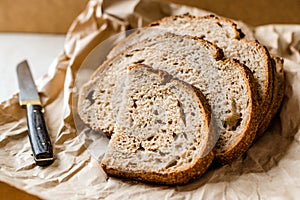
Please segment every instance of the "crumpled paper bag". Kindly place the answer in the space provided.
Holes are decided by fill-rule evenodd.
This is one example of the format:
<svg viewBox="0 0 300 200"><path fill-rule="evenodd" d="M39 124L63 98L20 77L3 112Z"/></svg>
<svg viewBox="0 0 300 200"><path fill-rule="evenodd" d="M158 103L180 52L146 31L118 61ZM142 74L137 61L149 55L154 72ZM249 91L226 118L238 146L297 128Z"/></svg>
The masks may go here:
<svg viewBox="0 0 300 200"><path fill-rule="evenodd" d="M242 199L297 198L300 194L300 100L300 25L267 25L248 29L249 34L254 34L260 42L267 46L271 52L285 58L286 90L282 106L265 135L252 146L243 157L228 165L220 167L213 166L199 179L184 186L171 187L150 185L107 177L100 167L99 162L86 147L84 140L78 136L73 117L73 95L76 95L75 80L81 65L90 52L100 43L109 37L121 31L142 26L150 22L169 15L182 14L188 12L194 15L204 15L208 12L189 7L169 3L157 0L132 0L128 1L90 0L88 5L72 24L67 34L63 53L54 60L47 74L37 82L43 103L45 107L45 116L56 157L55 162L50 166L43 168L35 165L32 155L27 135L26 117L25 112L18 104L18 94L0 104L0 159L1 165L0 180L13 186L44 199L124 199L180 199Z"/></svg>

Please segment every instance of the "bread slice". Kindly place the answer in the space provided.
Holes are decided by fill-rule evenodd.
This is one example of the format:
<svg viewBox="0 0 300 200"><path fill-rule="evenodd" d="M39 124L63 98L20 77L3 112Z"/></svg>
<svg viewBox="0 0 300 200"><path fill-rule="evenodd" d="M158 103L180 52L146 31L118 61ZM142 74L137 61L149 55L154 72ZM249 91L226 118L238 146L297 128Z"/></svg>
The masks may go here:
<svg viewBox="0 0 300 200"><path fill-rule="evenodd" d="M203 174L210 165L214 156L212 151L213 147L212 138L214 138L213 133L209 130L211 115L210 108L201 92L182 81L172 78L172 76L161 70L155 70L140 64L128 67L127 79L124 92L122 96L123 102L118 115L115 131L109 143L108 148L100 164L108 175L132 179L146 182L172 185L177 184L183 184Z"/></svg>
<svg viewBox="0 0 300 200"><path fill-rule="evenodd" d="M216 157L218 161L224 163L229 162L240 156L247 150L254 138L257 127L257 102L253 76L249 69L232 60L224 59L222 51L214 45L207 41L195 37L185 36L178 36L174 34L168 33L156 37L147 39L130 47L120 54L111 59L107 60L94 74L89 84L91 84L90 91L86 91L85 94L93 93L92 105L92 109L96 110L95 116L90 116L92 123L98 125L98 129L108 132L111 130L110 135L114 132L115 116L108 120L106 113L112 113L118 104L112 105L112 102L120 102L120 98L114 98L114 96L118 97L121 93L115 93L119 81L124 79L127 66L132 64L142 63L150 66L155 69L164 70L177 78L186 82L194 86L202 91L210 104L213 112L220 137L217 144ZM83 101L79 101L79 114L84 112L85 109ZM84 121L88 122L88 117L81 115ZM88 96L81 99L88 99Z"/></svg>
<svg viewBox="0 0 300 200"><path fill-rule="evenodd" d="M212 15L201 17L197 17L186 14L184 15L167 17L152 23L144 29L138 30L123 40L109 53L108 57L110 58L130 46L146 38L153 37L164 32L171 32L180 35L188 35L200 37L215 44L223 50L225 57L238 60L252 71L255 79L255 84L258 91L258 99L261 111L260 112L261 119L263 119L268 109L267 109L271 103L270 91L272 91L273 83L273 76L270 56L266 48L256 41L249 41L243 38L244 34L237 28L237 25L227 18L219 17Z"/></svg>
<svg viewBox="0 0 300 200"><path fill-rule="evenodd" d="M284 67L283 62L284 64L284 60L281 58L271 55L273 63L274 82L273 83L272 102L267 113L265 117L260 123L256 136L256 139L260 138L264 133L267 129L269 127L270 123L278 111L279 109L284 96L285 84Z"/></svg>

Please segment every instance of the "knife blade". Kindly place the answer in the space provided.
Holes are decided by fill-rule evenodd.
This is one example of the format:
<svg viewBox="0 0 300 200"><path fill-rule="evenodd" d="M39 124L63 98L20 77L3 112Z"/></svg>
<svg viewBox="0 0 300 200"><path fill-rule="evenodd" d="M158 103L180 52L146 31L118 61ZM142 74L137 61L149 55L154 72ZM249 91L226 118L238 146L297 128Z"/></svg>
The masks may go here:
<svg viewBox="0 0 300 200"><path fill-rule="evenodd" d="M27 112L27 120L28 134L31 147L36 164L40 166L47 166L53 163L54 159L52 145L48 133L44 117L44 110L42 106L38 92L27 61L25 60L17 65L17 73L19 89L20 90L19 95L19 102L21 106L26 108Z"/></svg>

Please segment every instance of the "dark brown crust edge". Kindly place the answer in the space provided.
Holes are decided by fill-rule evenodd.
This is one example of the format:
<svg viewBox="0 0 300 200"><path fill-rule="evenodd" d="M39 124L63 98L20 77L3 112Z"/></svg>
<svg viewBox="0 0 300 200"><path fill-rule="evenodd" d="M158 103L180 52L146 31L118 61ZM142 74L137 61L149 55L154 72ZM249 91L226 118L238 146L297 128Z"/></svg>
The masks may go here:
<svg viewBox="0 0 300 200"><path fill-rule="evenodd" d="M249 85L247 85L247 90L249 91L250 95L249 101L249 105L251 109L249 115L249 119L247 123L241 138L230 149L223 153L215 153L215 160L219 163L223 165L230 163L234 160L242 156L249 148L253 142L253 141L255 137L258 126L258 113L259 111L258 106L257 93L256 88L254 84L254 78L252 72L246 67L241 65L237 65L246 80L249 80Z"/></svg>
<svg viewBox="0 0 300 200"><path fill-rule="evenodd" d="M139 181L147 183L165 185L181 185L186 184L189 182L198 178L202 175L204 174L211 164L213 160L214 156L213 152L210 152L210 153L196 162L195 165L183 171L178 172L166 173L151 172L141 171L135 172L137 171L124 171L120 169L110 167L105 164L101 163L101 166L106 173L110 176L127 179Z"/></svg>

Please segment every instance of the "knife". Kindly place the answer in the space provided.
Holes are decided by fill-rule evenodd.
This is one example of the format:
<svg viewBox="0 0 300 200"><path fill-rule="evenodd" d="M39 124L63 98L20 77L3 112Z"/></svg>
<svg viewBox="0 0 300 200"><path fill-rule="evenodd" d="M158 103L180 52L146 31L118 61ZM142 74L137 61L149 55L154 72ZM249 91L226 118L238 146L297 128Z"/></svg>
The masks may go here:
<svg viewBox="0 0 300 200"><path fill-rule="evenodd" d="M18 64L17 69L17 73L19 89L20 90L19 95L19 102L21 106L26 108L27 112L27 120L28 134L31 147L36 164L40 166L47 166L53 163L54 159L51 142L48 133L43 114L44 111L34 82L29 66L26 60Z"/></svg>

